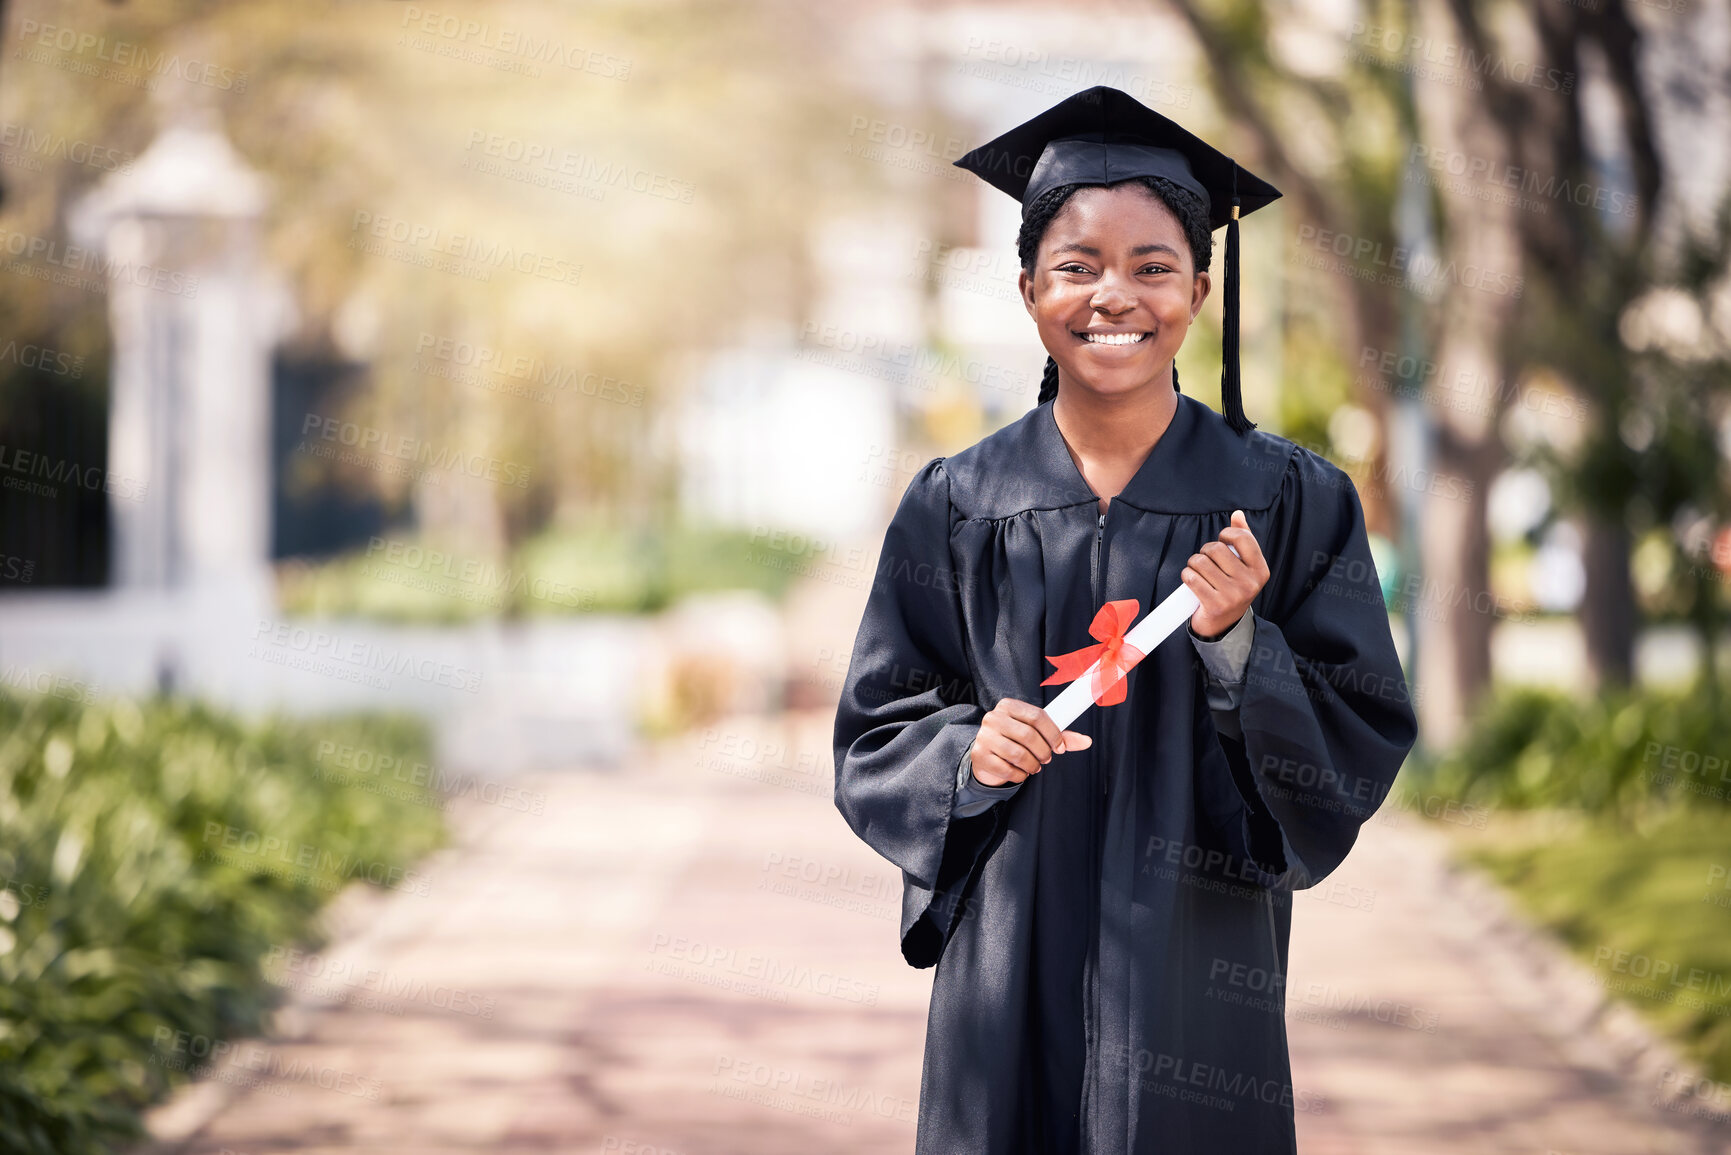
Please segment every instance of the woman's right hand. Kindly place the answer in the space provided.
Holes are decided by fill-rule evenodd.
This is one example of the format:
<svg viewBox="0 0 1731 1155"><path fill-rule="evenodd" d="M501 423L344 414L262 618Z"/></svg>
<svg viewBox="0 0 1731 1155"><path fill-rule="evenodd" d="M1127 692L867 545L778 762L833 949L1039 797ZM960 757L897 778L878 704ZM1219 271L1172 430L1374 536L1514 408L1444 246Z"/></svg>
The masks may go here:
<svg viewBox="0 0 1731 1155"><path fill-rule="evenodd" d="M1093 742L1089 736L1073 731L1060 731L1043 708L1005 697L984 718L970 752L972 775L982 785L995 787L1019 783L1051 761L1054 754L1087 749Z"/></svg>

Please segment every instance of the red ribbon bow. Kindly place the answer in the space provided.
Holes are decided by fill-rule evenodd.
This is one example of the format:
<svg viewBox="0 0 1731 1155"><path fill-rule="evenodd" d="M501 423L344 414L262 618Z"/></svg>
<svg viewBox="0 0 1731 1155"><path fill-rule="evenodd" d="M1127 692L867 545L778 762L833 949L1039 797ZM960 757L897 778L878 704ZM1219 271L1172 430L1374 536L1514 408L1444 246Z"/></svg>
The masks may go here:
<svg viewBox="0 0 1731 1155"><path fill-rule="evenodd" d="M1125 632L1138 614L1139 602L1134 599L1108 601L1096 614L1088 632L1101 643L1058 656L1046 656L1057 670L1040 685L1050 685L1071 682L1085 674L1098 658L1099 663L1093 674L1091 689L1093 700L1103 707L1125 702L1127 694L1126 674L1146 655L1125 640Z"/></svg>

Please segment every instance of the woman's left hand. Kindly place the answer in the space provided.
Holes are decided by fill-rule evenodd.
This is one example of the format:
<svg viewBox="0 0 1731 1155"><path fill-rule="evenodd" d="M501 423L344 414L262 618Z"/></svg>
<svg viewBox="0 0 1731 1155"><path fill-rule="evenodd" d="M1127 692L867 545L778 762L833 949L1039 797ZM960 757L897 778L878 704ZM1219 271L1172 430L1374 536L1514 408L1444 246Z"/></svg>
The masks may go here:
<svg viewBox="0 0 1731 1155"><path fill-rule="evenodd" d="M1242 511L1233 511L1230 525L1220 533L1218 540L1203 545L1200 551L1189 558L1181 578L1202 603L1190 619L1190 628L1206 641L1218 638L1238 622L1270 576L1267 564Z"/></svg>

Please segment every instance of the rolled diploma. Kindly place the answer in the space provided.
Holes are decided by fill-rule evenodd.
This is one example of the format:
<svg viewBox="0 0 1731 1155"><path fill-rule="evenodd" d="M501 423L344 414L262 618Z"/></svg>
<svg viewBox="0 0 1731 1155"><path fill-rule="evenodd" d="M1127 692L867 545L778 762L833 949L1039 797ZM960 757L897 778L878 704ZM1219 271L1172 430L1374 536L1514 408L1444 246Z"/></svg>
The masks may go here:
<svg viewBox="0 0 1731 1155"><path fill-rule="evenodd" d="M1199 600L1188 586L1181 585L1124 634L1126 643L1145 655L1149 654L1172 633L1189 619L1200 606ZM1068 684L1044 710L1060 730L1067 729L1093 703L1092 682L1100 662L1096 661L1084 674Z"/></svg>

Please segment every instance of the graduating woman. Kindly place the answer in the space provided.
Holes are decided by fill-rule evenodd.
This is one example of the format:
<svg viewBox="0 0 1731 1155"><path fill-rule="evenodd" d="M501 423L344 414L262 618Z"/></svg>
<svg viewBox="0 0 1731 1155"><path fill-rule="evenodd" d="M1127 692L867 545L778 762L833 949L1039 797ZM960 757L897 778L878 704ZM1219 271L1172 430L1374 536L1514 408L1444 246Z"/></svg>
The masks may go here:
<svg viewBox="0 0 1731 1155"><path fill-rule="evenodd" d="M1315 885L1338 866L1388 790L1417 733L1354 487L1336 466L1245 421L1237 381L1237 218L1280 195L1220 153L1119 90L1100 86L1072 97L956 162L1022 202L1020 294L1050 356L1036 408L958 455L932 461L912 480L888 529L834 727L837 805L854 831L904 872L901 951L913 967L937 966L928 1024L917 1145L919 1153L1274 1155L1295 1150L1294 1110L1310 1104L1291 1084L1283 1014L1292 890ZM1062 733L1044 710L1064 679L1118 645L1124 624L1183 584L1200 602L1184 632L1153 649L1121 679L1096 683L1096 705ZM1181 393L1172 360L1210 291L1212 231L1227 227L1222 415Z"/></svg>

